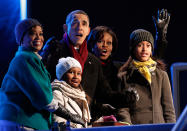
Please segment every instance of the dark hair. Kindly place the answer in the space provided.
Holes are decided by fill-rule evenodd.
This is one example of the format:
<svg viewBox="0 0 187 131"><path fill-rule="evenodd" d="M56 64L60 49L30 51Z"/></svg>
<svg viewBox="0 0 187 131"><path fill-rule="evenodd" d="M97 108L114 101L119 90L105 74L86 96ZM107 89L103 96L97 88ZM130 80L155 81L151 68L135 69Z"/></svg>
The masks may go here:
<svg viewBox="0 0 187 131"><path fill-rule="evenodd" d="M75 14L82 14L86 16L87 16L89 24L90 22L89 17L85 11L81 10L75 10L71 12L67 15L66 20L66 24L69 24L70 21Z"/></svg>
<svg viewBox="0 0 187 131"><path fill-rule="evenodd" d="M118 41L116 35L111 28L110 28L106 26L98 26L93 29L92 30L89 35L87 40L88 46L88 50L93 53L92 49L93 49L95 44L104 37L104 33L109 33L112 37L112 44L113 48L112 53L113 54L116 52L118 44Z"/></svg>

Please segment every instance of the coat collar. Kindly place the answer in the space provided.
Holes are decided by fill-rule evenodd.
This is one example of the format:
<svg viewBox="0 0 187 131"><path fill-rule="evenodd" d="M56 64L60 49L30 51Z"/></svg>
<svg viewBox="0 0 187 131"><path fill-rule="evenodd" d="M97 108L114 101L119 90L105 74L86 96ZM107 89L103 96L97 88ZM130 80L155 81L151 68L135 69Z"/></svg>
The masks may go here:
<svg viewBox="0 0 187 131"><path fill-rule="evenodd" d="M18 52L23 51L31 52L32 53L36 54L36 55L41 61L42 57L37 53L39 52L34 52L32 49L20 46L19 45Z"/></svg>

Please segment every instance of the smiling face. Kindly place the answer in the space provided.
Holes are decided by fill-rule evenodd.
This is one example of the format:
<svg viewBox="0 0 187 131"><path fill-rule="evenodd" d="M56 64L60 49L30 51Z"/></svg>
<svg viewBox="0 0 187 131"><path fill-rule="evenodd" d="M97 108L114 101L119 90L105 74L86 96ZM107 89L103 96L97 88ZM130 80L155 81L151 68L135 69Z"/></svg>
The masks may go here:
<svg viewBox="0 0 187 131"><path fill-rule="evenodd" d="M149 60L150 56L151 58L152 52L152 48L151 43L150 43L146 41L141 41L143 42L138 43L135 48L134 52L136 59L142 62L144 62L148 60Z"/></svg>
<svg viewBox="0 0 187 131"><path fill-rule="evenodd" d="M65 24L64 27L65 32L67 33L72 43L77 47L79 47L81 45L88 35L90 31L89 22L88 16L83 14L73 14L72 18L71 19L68 24Z"/></svg>
<svg viewBox="0 0 187 131"><path fill-rule="evenodd" d="M67 75L65 77L65 81L70 85L75 88L79 88L82 78L81 74L82 75L81 69L77 67L73 67L67 71L65 75Z"/></svg>
<svg viewBox="0 0 187 131"><path fill-rule="evenodd" d="M21 44L22 47L30 48L31 49L35 52L36 52L40 51L43 46L44 39L43 35L43 31L41 27L42 26L34 26L36 27L32 27L29 31L27 31L23 38L23 40Z"/></svg>
<svg viewBox="0 0 187 131"><path fill-rule="evenodd" d="M106 60L111 54L113 48L112 41L113 43L113 39L112 37L109 33L105 32L103 34L103 38L102 38L99 40L97 42L94 47L94 54L99 58L102 60Z"/></svg>

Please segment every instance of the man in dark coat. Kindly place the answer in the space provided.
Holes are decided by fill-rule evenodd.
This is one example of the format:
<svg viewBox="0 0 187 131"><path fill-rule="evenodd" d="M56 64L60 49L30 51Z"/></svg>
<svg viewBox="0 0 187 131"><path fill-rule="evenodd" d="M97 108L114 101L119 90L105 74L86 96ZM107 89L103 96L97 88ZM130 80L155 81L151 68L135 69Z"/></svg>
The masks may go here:
<svg viewBox="0 0 187 131"><path fill-rule="evenodd" d="M97 100L98 101L102 103L108 103L116 107L120 106L121 105L126 106L135 100L135 96L132 92L124 93L122 92L120 93L112 91L109 85L106 81L103 75L101 64L98 58L95 57L95 56L88 52L87 47L86 37L87 37L90 31L89 22L89 18L87 14L83 11L81 10L77 10L70 12L66 19L66 23L63 27L65 32L63 36L63 39L59 42L55 40L51 40L51 42L47 43L43 49L42 53L41 51L41 56L43 57L43 61L46 66L47 69L51 75L53 81L56 77L56 74L55 69L59 58L64 57L70 56L76 59L80 62L81 65L83 70L82 79L82 83L83 88L87 94L90 98L90 103L92 103Z"/></svg>

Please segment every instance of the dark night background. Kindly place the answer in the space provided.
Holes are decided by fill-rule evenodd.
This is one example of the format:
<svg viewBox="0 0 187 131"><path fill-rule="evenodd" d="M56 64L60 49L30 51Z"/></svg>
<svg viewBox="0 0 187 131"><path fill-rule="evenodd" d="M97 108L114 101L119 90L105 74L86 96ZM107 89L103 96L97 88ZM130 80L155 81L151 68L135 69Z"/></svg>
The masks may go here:
<svg viewBox="0 0 187 131"><path fill-rule="evenodd" d="M89 15L91 23L91 29L98 25L105 25L111 27L117 35L119 42L118 52L115 59L124 61L128 58L129 52L128 48L129 36L131 32L135 29L139 28L143 28L148 30L152 32L155 37L155 29L154 24L152 20L152 16L156 14L158 9L167 8L169 13L171 13L171 19L169 24L167 37L168 41L168 46L165 61L168 66L168 71L171 64L175 62L180 62L187 61L187 56L185 42L186 32L185 34L187 20L185 20L185 14L186 8L157 7L152 7L155 5L149 6L143 4L140 1L140 6L136 6L139 4L138 2L134 7L134 1L130 2L110 2L102 3L98 1L77 2L77 1L71 2L73 1L61 3L61 1L49 2L32 2L27 3L31 6L28 6L28 17L33 17L39 19L44 26L44 31L46 40L52 36L56 36L60 40L63 33L62 26L65 22L66 15L73 10L78 9L84 10Z"/></svg>
<svg viewBox="0 0 187 131"><path fill-rule="evenodd" d="M128 46L130 33L135 29L139 28L143 28L150 31L155 37L155 29L153 21L152 16L157 14L157 10L163 8L168 9L168 11L171 15L167 36L168 44L164 60L167 65L167 71L171 81L171 75L170 68L173 63L180 62L187 62L186 38L187 23L186 15L187 9L183 6L178 5L179 2L163 1L132 1L119 1L93 0L81 1L71 0L67 1L63 0L27 0L27 16L29 17L38 19L42 24L44 28L44 33L45 41L53 36L60 40L63 34L63 30L62 27L65 21L67 14L74 10L80 9L86 11L90 18L90 22L91 29L99 25L103 25L111 27L116 34L118 38L119 43L117 53L115 57L116 61L126 61L129 55L129 50ZM2 81L4 76L7 71L10 62L14 56L17 49L17 45L15 39L14 32L15 24L19 21L20 17L20 11L19 6L14 6L21 0L1 0L0 3L0 75L0 85ZM186 73L181 81L183 82L181 99L184 99L179 103L184 104L183 107L186 105L186 98L184 98L186 91ZM187 3L183 4L180 0L180 5L184 5Z"/></svg>
<svg viewBox="0 0 187 131"><path fill-rule="evenodd" d="M172 63L177 62L187 62L186 43L186 32L187 22L185 14L187 9L184 8L174 7L176 5L174 2L172 3L173 7L169 7L159 6L163 4L154 4L154 1L151 1L151 6L145 4L146 2L129 1L131 2L124 1L122 2L112 1L89 1L67 1L55 0L51 1L45 0L28 0L27 6L28 10L28 17L36 18L43 24L44 30L45 41L51 37L55 36L60 40L63 33L62 26L65 23L66 15L73 10L79 9L83 10L88 13L91 23L91 29L98 25L105 25L111 27L116 34L119 42L116 60L124 61L128 58L129 54L128 46L129 38L130 33L135 29L139 28L143 28L150 31L155 37L155 29L154 24L152 20L152 15L156 15L158 9L166 8L171 15L170 25L169 23L167 38L168 40L168 47L166 52L165 61L168 66L168 72L170 77L170 67ZM9 63L13 57L17 49L17 46L15 40L8 44L8 40L12 38L15 39L14 36L9 34L7 36L4 32L6 31L1 28L0 31L1 38L0 39L1 43L0 60L0 70L1 74L0 81L1 82L8 68ZM12 32L14 31L14 27L12 27ZM7 12L3 12L4 14Z"/></svg>

